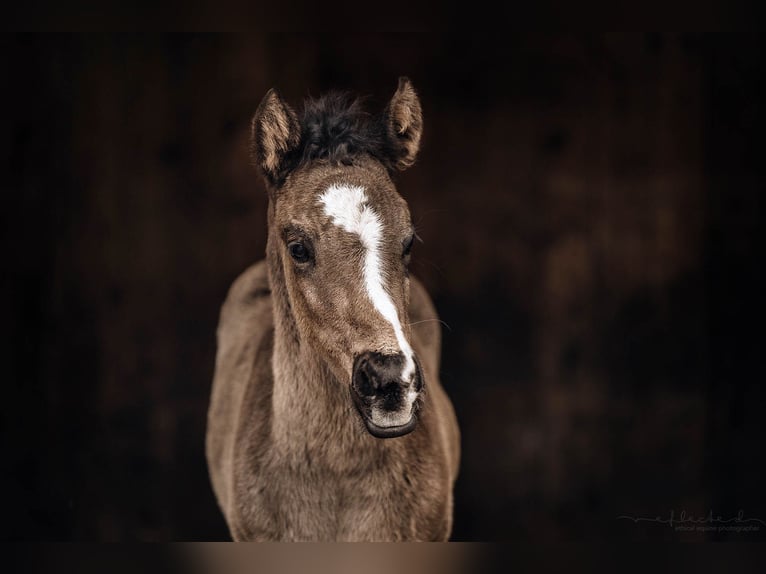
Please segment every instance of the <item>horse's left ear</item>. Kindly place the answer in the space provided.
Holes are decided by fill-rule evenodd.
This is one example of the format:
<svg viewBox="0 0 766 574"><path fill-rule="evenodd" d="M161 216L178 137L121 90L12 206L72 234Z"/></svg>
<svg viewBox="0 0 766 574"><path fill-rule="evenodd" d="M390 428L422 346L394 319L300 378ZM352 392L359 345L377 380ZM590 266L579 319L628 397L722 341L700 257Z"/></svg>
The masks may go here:
<svg viewBox="0 0 766 574"><path fill-rule="evenodd" d="M399 170L406 169L414 163L419 149L422 132L422 113L420 101L409 79L405 77L400 77L398 88L393 96L386 109L385 116L387 135L392 152L392 166Z"/></svg>

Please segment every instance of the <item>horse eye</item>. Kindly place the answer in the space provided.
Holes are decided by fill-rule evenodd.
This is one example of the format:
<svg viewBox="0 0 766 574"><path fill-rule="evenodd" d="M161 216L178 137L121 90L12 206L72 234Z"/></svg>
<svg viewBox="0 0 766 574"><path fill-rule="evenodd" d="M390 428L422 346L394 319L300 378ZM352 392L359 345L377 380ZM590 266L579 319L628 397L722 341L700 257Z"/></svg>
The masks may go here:
<svg viewBox="0 0 766 574"><path fill-rule="evenodd" d="M291 256L296 262L303 263L307 262L310 258L310 254L309 251L304 244L298 241L293 241L288 244L288 250Z"/></svg>
<svg viewBox="0 0 766 574"><path fill-rule="evenodd" d="M414 235L406 239L403 245L403 255L401 255L405 258L409 256L411 252L413 245L414 239Z"/></svg>

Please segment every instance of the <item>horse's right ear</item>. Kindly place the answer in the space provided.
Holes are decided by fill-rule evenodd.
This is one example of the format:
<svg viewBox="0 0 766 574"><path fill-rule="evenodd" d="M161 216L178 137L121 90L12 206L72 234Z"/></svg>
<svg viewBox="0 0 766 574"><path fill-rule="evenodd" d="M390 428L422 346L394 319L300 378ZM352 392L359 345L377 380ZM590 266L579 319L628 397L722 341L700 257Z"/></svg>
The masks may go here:
<svg viewBox="0 0 766 574"><path fill-rule="evenodd" d="M300 140L300 125L296 114L293 110L281 97L275 89L271 89L263 98L252 120L251 127L250 155L252 162L260 168L268 184L273 187L277 187L283 183L289 170L286 159L289 153L298 147Z"/></svg>

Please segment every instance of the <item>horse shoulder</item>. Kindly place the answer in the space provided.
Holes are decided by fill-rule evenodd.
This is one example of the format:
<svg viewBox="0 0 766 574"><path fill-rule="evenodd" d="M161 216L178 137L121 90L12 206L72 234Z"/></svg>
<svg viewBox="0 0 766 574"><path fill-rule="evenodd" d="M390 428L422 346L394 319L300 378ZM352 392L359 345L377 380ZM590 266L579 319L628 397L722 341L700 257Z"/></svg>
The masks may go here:
<svg viewBox="0 0 766 574"><path fill-rule="evenodd" d="M430 394L437 420L447 462L450 482L454 482L457 476L460 462L460 434L453 406L439 379L441 348L441 323L432 300L421 282L412 276L410 282L410 295L409 316L414 344L424 366Z"/></svg>
<svg viewBox="0 0 766 574"><path fill-rule="evenodd" d="M246 391L251 382L258 379L256 371L265 362L257 356L269 350L268 340L271 336L273 323L270 290L266 262L260 261L247 269L234 281L222 306L217 331L217 350L212 394L209 408L206 438L206 453L214 490L222 508L228 509L232 501L233 468L238 421Z"/></svg>

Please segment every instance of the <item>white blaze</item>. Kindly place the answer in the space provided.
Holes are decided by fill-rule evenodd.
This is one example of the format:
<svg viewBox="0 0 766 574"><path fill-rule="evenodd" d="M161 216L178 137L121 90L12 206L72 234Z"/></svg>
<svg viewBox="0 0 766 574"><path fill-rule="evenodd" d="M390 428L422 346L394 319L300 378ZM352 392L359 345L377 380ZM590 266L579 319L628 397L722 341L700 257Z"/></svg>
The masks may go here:
<svg viewBox="0 0 766 574"><path fill-rule="evenodd" d="M400 377L405 381L411 381L415 368L412 349L404 335L397 311L384 285L381 268L379 249L382 232L382 223L375 211L368 205L364 187L333 184L319 198L324 207L324 211L335 223L346 231L358 235L365 250L363 273L367 293L377 311L392 325L399 346L405 358L405 363Z"/></svg>

